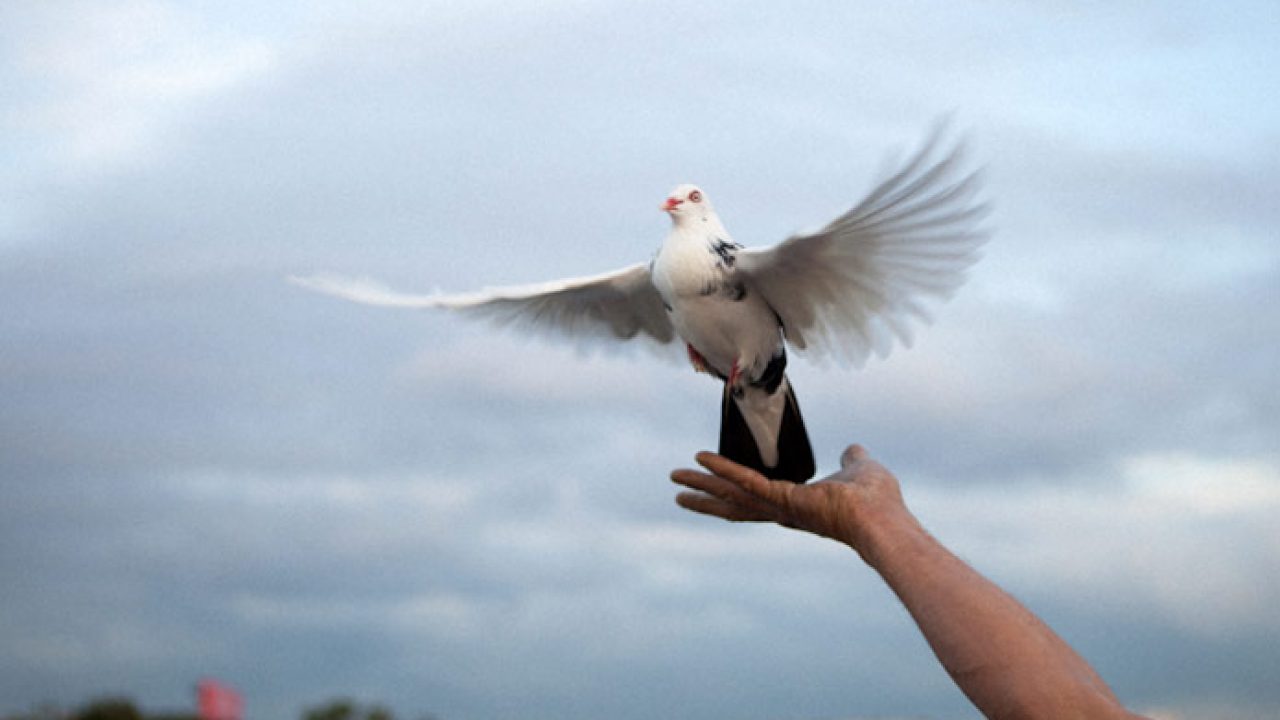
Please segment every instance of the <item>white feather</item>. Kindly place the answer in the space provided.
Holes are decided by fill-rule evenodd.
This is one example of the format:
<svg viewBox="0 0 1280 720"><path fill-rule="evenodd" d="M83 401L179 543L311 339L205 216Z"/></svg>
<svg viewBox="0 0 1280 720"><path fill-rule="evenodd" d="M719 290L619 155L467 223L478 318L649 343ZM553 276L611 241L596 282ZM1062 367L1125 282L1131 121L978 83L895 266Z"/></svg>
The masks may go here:
<svg viewBox="0 0 1280 720"><path fill-rule="evenodd" d="M945 300L963 283L965 271L978 259L978 249L987 237L976 225L988 208L976 199L979 183L977 173L957 176L961 161L959 145L935 161L936 134L903 168L877 186L862 202L815 233L794 236L772 248L742 251L738 256L737 270L751 288L761 293L783 322L785 336L793 346L860 366L870 354L886 355L896 341L906 346L911 343L911 321L929 321L926 302Z"/></svg>
<svg viewBox="0 0 1280 720"><path fill-rule="evenodd" d="M740 397L734 399L755 441L763 462L766 466L775 467L779 461L778 443L790 385L788 379L784 377L776 391L771 394L761 388L745 387Z"/></svg>
<svg viewBox="0 0 1280 720"><path fill-rule="evenodd" d="M675 338L676 330L663 305L663 294L678 317L687 341L705 344L722 374L735 359L768 359L774 316L781 319L786 339L795 347L859 366L872 352L884 357L896 343L910 345L913 321L928 321L928 303L948 298L961 284L987 235L976 226L987 207L977 200L978 174L959 175L960 145L935 160L940 131L899 171L878 185L864 200L817 232L794 236L771 248L737 251L733 272L748 288L747 304L688 301L678 284L704 285L703 274L716 270L703 241L705 235L729 239L708 201L684 203L671 214L678 224L697 229L697 240L683 249L672 240L693 231L674 229L658 258L660 295L645 264L597 275L455 295L399 293L368 278L352 279L329 275L289 278L299 286L356 302L387 307L442 308L472 314L535 331L554 331L583 343L641 337L663 346ZM763 325L745 333L741 327L707 328L737 318L742 314ZM677 256L682 249L697 256L696 263ZM674 193L683 195L697 188L682 185Z"/></svg>
<svg viewBox="0 0 1280 720"><path fill-rule="evenodd" d="M321 293L363 304L386 307L421 308L441 307L442 295L415 295L396 292L380 282L367 277L351 278L329 274L319 274L305 277L290 275L287 280L294 284Z"/></svg>
<svg viewBox="0 0 1280 720"><path fill-rule="evenodd" d="M658 344L668 344L674 337L674 332L644 264L636 264L617 271L590 276L522 286L488 289L473 293L447 295L436 293L427 295L399 293L369 278L352 279L331 275L289 278L294 284L319 292L359 303L388 307L417 308L442 308L485 317L501 324L522 327L535 331L555 331L580 341L642 337Z"/></svg>

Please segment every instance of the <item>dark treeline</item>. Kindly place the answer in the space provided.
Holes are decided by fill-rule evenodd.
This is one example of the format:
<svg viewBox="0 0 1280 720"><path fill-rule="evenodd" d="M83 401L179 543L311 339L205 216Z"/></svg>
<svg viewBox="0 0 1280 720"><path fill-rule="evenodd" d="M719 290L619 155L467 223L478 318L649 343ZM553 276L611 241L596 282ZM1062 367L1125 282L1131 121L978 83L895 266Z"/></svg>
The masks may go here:
<svg viewBox="0 0 1280 720"><path fill-rule="evenodd" d="M0 716L0 720L200 720L195 712L145 712L127 697L106 697L93 700L76 709L66 710L53 705L42 705L28 712ZM319 705L304 708L299 715L299 720L398 720L393 712L381 704L364 705L348 698L338 698ZM416 716L411 720L440 720L434 714L423 713Z"/></svg>

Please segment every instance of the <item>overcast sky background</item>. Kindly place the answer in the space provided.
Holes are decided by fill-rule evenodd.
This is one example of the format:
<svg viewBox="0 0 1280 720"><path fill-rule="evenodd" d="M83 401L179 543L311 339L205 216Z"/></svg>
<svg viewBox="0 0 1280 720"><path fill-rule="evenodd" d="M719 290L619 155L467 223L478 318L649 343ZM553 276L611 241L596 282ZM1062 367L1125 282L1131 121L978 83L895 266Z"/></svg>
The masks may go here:
<svg viewBox="0 0 1280 720"><path fill-rule="evenodd" d="M461 719L975 717L881 581L844 548L776 528L727 525L677 509L667 474L716 441L719 387L681 364L638 353L586 355L445 315L354 306L286 284L285 276L330 270L380 278L405 291L459 290L601 272L652 256L669 223L655 208L677 182L701 183L740 243L764 246L833 218L950 112L986 171L995 235L969 282L909 349L855 371L793 359L791 372L825 473L848 442L860 441L901 477L909 503L939 538L1038 612L1089 659L1132 708L1163 718L1280 717L1280 126L1280 7L1273 2L1106 2L686 3L560 2L175 2L123 0L0 4L0 715L122 692L152 710L190 707L194 680L213 675L242 690L252 720L287 720L336 694L385 703L401 715Z"/></svg>

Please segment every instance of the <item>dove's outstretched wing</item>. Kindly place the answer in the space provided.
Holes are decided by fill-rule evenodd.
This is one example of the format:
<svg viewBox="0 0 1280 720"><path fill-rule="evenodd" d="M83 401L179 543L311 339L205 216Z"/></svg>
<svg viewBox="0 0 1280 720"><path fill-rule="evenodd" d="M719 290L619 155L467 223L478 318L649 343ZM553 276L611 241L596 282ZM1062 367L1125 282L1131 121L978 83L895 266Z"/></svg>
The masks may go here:
<svg viewBox="0 0 1280 720"><path fill-rule="evenodd" d="M736 269L745 282L764 297L782 321L786 339L797 347L859 366L873 352L883 358L897 341L910 345L912 320L929 321L926 303L947 298L964 282L964 273L978 258L978 249L987 236L977 225L988 207L977 199L980 182L977 172L960 175L961 148L958 144L946 153L937 153L937 133L900 170L878 185L862 202L815 233L794 236L771 248L738 252Z"/></svg>
<svg viewBox="0 0 1280 720"><path fill-rule="evenodd" d="M551 331L560 333L581 343L604 339L628 339L640 337L662 344L668 343L676 336L659 295L652 284L647 265L637 264L610 273L531 285L489 289L473 293L450 295L415 295L398 293L367 279L354 280L326 275L290 278L296 285L364 304L411 308L443 308L489 319L495 322L536 332Z"/></svg>

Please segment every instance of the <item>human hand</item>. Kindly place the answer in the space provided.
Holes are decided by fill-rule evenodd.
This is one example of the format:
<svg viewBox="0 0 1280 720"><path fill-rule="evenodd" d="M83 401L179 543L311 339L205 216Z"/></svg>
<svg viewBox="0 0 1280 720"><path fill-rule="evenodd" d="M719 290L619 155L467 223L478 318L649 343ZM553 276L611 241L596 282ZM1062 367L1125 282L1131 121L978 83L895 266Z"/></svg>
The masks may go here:
<svg viewBox="0 0 1280 720"><path fill-rule="evenodd" d="M871 459L864 448L856 444L848 447L841 456L841 469L827 478L807 484L770 480L755 471L713 453L701 452L695 459L711 473L688 469L675 470L671 476L673 481L698 492L680 492L676 498L677 504L689 510L733 521L775 522L786 527L803 530L849 544L866 559L872 530L886 522L905 520L915 523L903 501L897 479L883 466Z"/></svg>

